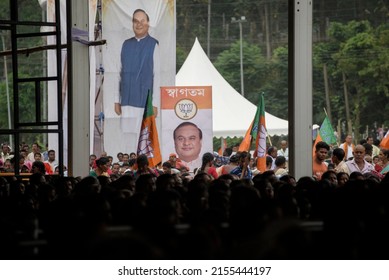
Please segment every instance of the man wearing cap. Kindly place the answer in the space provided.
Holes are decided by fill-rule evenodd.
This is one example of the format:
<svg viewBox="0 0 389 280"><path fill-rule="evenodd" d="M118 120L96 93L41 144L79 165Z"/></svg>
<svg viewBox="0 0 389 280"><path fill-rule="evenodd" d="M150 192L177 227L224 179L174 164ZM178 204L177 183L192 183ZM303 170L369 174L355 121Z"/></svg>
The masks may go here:
<svg viewBox="0 0 389 280"><path fill-rule="evenodd" d="M186 171L189 171L189 167L183 162L179 159L175 153L171 153L169 156L169 160L168 161L174 169L180 170L185 167Z"/></svg>

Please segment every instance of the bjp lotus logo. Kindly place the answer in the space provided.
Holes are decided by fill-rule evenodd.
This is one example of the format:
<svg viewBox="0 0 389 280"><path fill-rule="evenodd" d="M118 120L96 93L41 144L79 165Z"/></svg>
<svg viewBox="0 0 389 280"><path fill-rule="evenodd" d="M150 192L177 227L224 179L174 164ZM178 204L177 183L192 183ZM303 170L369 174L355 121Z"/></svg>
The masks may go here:
<svg viewBox="0 0 389 280"><path fill-rule="evenodd" d="M196 103L189 99L182 99L176 103L175 108L175 112L177 116L178 117L183 120L189 120L193 118L197 113L198 108L197 107Z"/></svg>

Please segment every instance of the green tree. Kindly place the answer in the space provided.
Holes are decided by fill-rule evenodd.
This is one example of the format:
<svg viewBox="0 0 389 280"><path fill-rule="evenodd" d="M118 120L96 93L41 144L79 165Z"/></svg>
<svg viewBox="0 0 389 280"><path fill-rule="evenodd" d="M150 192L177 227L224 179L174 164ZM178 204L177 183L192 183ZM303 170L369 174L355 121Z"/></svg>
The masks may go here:
<svg viewBox="0 0 389 280"><path fill-rule="evenodd" d="M288 51L287 47L279 47L274 50L272 58L269 62L268 71L265 73L264 84L261 86L260 91L265 93L266 111L279 117L284 119L288 119Z"/></svg>
<svg viewBox="0 0 389 280"><path fill-rule="evenodd" d="M386 120L385 112L388 108L388 73L388 64L386 59L389 57L389 53L387 49L388 37L388 26L385 24L375 28L367 21L351 21L345 24L336 22L331 24L329 31L329 40L316 45L314 49L314 68L318 73L324 63L328 66L332 94L331 102L334 124L339 119L345 120L345 111L347 110L343 93L344 88L343 79L343 73L346 78L346 86L348 90L349 107L350 117L353 122L354 129L357 140L360 133L364 132L366 126L372 126L377 120L380 125L380 121ZM321 84L324 77L317 75L316 79L314 78L314 87L317 94L314 97L314 106L320 104L323 108L325 103L323 102L324 90ZM377 109L374 114L371 114L371 108Z"/></svg>
<svg viewBox="0 0 389 280"><path fill-rule="evenodd" d="M243 69L245 97L254 104L258 101L261 86L264 82L265 74L267 71L267 64L266 60L262 54L260 48L256 45L247 43L246 41L243 41ZM241 89L240 55L240 41L236 41L226 50L219 54L214 64L223 77L240 93Z"/></svg>

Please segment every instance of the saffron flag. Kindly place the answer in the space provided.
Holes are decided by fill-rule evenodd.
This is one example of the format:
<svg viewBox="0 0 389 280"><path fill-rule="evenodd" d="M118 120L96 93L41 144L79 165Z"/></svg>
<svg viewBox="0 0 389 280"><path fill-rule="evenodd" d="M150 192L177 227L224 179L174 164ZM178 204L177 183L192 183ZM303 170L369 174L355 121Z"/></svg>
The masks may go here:
<svg viewBox="0 0 389 280"><path fill-rule="evenodd" d="M219 150L218 149L218 154L221 156L223 156L223 154L225 150L227 147L227 142L225 138L222 138L222 144Z"/></svg>
<svg viewBox="0 0 389 280"><path fill-rule="evenodd" d="M243 140L242 141L239 146L238 151L249 151L251 144L252 137L251 134L252 129L254 121L255 120L253 120L250 125L250 126L245 135Z"/></svg>
<svg viewBox="0 0 389 280"><path fill-rule="evenodd" d="M336 144L337 142L337 140L335 136L334 131L330 122L328 116L326 116L321 126L317 136L315 142L313 146L313 155L315 152L315 147L318 142L323 141L330 145L332 144Z"/></svg>
<svg viewBox="0 0 389 280"><path fill-rule="evenodd" d="M138 145L137 154L140 155L144 154L148 157L149 165L150 167L154 167L162 161L161 153L160 150L158 134L156 124L155 117L152 104L152 97L150 91L147 98L146 107L144 112L140 135Z"/></svg>
<svg viewBox="0 0 389 280"><path fill-rule="evenodd" d="M384 149L389 149L389 130L388 130L384 137L381 141L380 143L380 147Z"/></svg>
<svg viewBox="0 0 389 280"><path fill-rule="evenodd" d="M246 133L245 137L239 147L239 151L249 151L252 140L255 140L255 147L254 158L257 158L257 169L262 173L266 171L266 134L265 111L264 96L262 93L261 95L257 109L254 119Z"/></svg>

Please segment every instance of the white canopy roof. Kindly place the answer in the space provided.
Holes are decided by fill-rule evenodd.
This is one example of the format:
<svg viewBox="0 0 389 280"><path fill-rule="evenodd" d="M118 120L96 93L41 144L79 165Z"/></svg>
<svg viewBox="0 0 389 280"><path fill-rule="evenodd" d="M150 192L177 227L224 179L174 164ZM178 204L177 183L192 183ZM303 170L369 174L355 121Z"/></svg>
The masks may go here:
<svg viewBox="0 0 389 280"><path fill-rule="evenodd" d="M213 131L214 137L243 137L250 125L256 113L256 106L254 105L235 90L220 74L210 61L196 38L195 42L187 58L176 76L176 86L212 86L213 120ZM288 121L279 118L265 112L266 127L269 135L288 135Z"/></svg>

